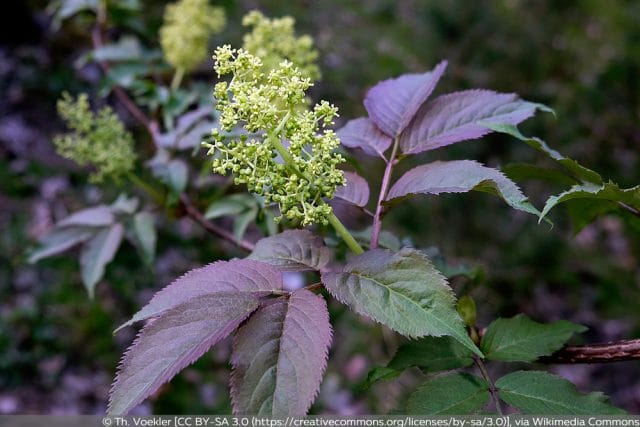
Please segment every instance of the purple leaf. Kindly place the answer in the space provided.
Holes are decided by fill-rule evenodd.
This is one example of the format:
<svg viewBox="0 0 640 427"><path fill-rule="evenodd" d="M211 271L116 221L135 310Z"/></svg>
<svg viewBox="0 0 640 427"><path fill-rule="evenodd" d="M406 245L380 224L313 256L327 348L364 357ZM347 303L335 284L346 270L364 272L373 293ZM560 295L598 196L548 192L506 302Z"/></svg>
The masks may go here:
<svg viewBox="0 0 640 427"><path fill-rule="evenodd" d="M378 156L385 159L384 152L388 149L392 142L392 138L384 134L370 119L362 117L348 121L341 129L336 132L343 146L351 148L360 148L367 154L374 156Z"/></svg>
<svg viewBox="0 0 640 427"><path fill-rule="evenodd" d="M357 206L363 207L366 206L369 200L369 187L367 181L356 173L345 171L344 173L346 180L346 186L339 186L336 191L334 197L344 200Z"/></svg>
<svg viewBox="0 0 640 427"><path fill-rule="evenodd" d="M106 266L112 261L121 243L124 232L123 224L117 223L110 227L102 230L97 233L86 243L81 252L80 261L82 279L85 286L90 297L93 297L96 284L100 281L104 274Z"/></svg>
<svg viewBox="0 0 640 427"><path fill-rule="evenodd" d="M80 243L84 242L92 237L96 230L95 228L87 227L67 227L59 229L55 229L48 233L39 240L39 247L31 252L27 262L34 263L42 259L65 251Z"/></svg>
<svg viewBox="0 0 640 427"><path fill-rule="evenodd" d="M412 154L434 149L462 141L480 138L492 131L482 122L489 122L495 124L517 124L532 116L540 105L523 101L515 94L504 94L486 90L469 90L441 96L424 104L400 137L400 147L405 154Z"/></svg>
<svg viewBox="0 0 640 427"><path fill-rule="evenodd" d="M215 126L215 122L212 117L214 110L210 107L205 107L189 112L178 118L176 126L171 132L162 134L156 131L154 135L155 142L158 147L184 149L192 148L198 146L202 140L202 136L210 132Z"/></svg>
<svg viewBox="0 0 640 427"><path fill-rule="evenodd" d="M123 357L110 392L108 415L123 415L153 393L163 384L201 356L216 343L227 336L259 306L259 300L251 294L222 292L199 297L177 305L162 314L162 316L147 324Z"/></svg>
<svg viewBox="0 0 640 427"><path fill-rule="evenodd" d="M112 225L115 219L113 214L107 206L98 206L92 208L86 209L73 213L57 223L55 227L84 226L99 227Z"/></svg>
<svg viewBox="0 0 640 427"><path fill-rule="evenodd" d="M331 258L331 252L324 244L323 239L307 230L288 230L282 233L262 239L256 243L255 247L249 258L267 263L272 265L283 271L295 271L320 270L327 265Z"/></svg>
<svg viewBox="0 0 640 427"><path fill-rule="evenodd" d="M245 260L220 261L188 272L154 295L150 302L137 313L130 320L119 327L116 332L121 329L136 322L160 315L164 312L190 300L213 294L233 292L239 294L247 293L256 297L265 296L282 290L282 279L280 271L270 265L256 261L244 259Z"/></svg>
<svg viewBox="0 0 640 427"><path fill-rule="evenodd" d="M370 118L384 133L393 138L399 135L407 126L416 114L421 105L425 102L436 86L447 66L447 61L442 61L432 71L421 74L406 74L399 77L382 81L370 89L363 102Z"/></svg>
<svg viewBox="0 0 640 427"><path fill-rule="evenodd" d="M279 417L295 416L300 417L305 415L317 394L325 368L331 340L331 328L326 304L323 298L305 290L295 291L289 298L280 298L261 308L234 334L232 358L233 372L231 378L231 394L234 413L239 415L252 414Z"/></svg>
<svg viewBox="0 0 640 427"><path fill-rule="evenodd" d="M474 190L488 192L502 197L507 204L516 209L538 215L538 211L527 201L527 197L521 192L517 185L498 170L487 167L477 162L469 160L461 160L457 161L437 161L411 169L402 176L392 187L387 196L387 201L413 194L465 193Z"/></svg>

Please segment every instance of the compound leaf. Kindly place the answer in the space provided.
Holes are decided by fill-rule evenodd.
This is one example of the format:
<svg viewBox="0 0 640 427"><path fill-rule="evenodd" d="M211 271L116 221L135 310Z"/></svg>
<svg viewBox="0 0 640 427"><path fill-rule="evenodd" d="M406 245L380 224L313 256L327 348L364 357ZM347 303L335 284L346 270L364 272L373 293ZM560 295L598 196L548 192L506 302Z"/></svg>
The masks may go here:
<svg viewBox="0 0 640 427"><path fill-rule="evenodd" d="M105 271L106 265L112 261L121 243L124 232L123 224L117 223L98 232L85 244L82 250L80 258L81 275L84 284L90 297L93 297L95 286L103 276Z"/></svg>
<svg viewBox="0 0 640 427"><path fill-rule="evenodd" d="M293 271L320 270L327 265L331 258L331 252L324 244L323 239L306 230L288 230L282 233L262 239L256 243L255 247L249 258L267 263L272 265L283 271Z"/></svg>
<svg viewBox="0 0 640 427"><path fill-rule="evenodd" d="M392 142L392 138L385 134L368 118L362 118L352 119L336 132L342 145L351 148L360 148L367 154L374 156L378 156L384 159L384 152L388 149Z"/></svg>
<svg viewBox="0 0 640 427"><path fill-rule="evenodd" d="M108 415L123 415L153 393L163 384L201 356L216 343L228 335L259 306L259 300L253 294L225 292L214 294L204 295L176 305L146 325L123 357L110 392Z"/></svg>
<svg viewBox="0 0 640 427"><path fill-rule="evenodd" d="M565 321L559 321L548 324L542 324L531 320L522 313L512 318L506 319L501 318L492 322L487 329L481 343L481 349L487 358L493 360L531 362L543 356L550 355L564 346L574 333L582 333L588 329L584 326Z"/></svg>
<svg viewBox="0 0 640 427"><path fill-rule="evenodd" d="M368 251L348 262L341 270L322 273L321 280L330 293L340 301L348 305L358 313L371 318L408 337L436 336L449 335L474 352L482 355L470 339L455 308L455 297L445 278L435 268L425 255L413 249L406 248L397 253L387 250L379 249Z"/></svg>
<svg viewBox="0 0 640 427"><path fill-rule="evenodd" d="M474 375L463 373L455 373L449 375L436 377L427 381L421 386L409 397L406 408L406 413L412 415L463 415L476 413L489 401L490 395L486 381Z"/></svg>
<svg viewBox="0 0 640 427"><path fill-rule="evenodd" d="M444 95L426 103L422 106L400 137L400 148L404 154L413 154L434 149L467 140L477 139L491 132L490 128L483 124L487 122L505 124L517 124L532 116L537 109L546 107L519 99L516 94L505 94L487 90L468 90Z"/></svg>
<svg viewBox="0 0 640 427"><path fill-rule="evenodd" d="M336 191L334 197L341 199L360 207L366 206L369 200L370 190L367 181L356 173L344 171L346 182L345 186L339 186Z"/></svg>
<svg viewBox="0 0 640 427"><path fill-rule="evenodd" d="M500 378L496 383L501 399L512 406L519 409L523 414L546 415L617 415L624 414L624 411L609 404L605 395L598 392L587 394L579 393L573 384L561 377L540 371L517 371Z"/></svg>
<svg viewBox="0 0 640 427"><path fill-rule="evenodd" d="M472 353L468 348L449 336L443 336L441 337L424 337L417 340L408 341L399 347L391 361L388 363L387 367L397 370L403 370L409 367L416 366L427 372L437 372L469 366L473 363Z"/></svg>
<svg viewBox="0 0 640 427"><path fill-rule="evenodd" d="M392 187L387 197L387 201L417 193L425 194L458 193L468 192L473 190L491 193L500 196L510 207L537 215L540 213L528 201L526 196L521 192L517 185L498 170L487 167L475 161L467 160L459 160L457 161L437 161L411 169L402 176Z"/></svg>
<svg viewBox="0 0 640 427"><path fill-rule="evenodd" d="M386 134L391 137L396 137L405 129L420 107L427 99L434 89L445 70L448 62L442 61L432 71L421 74L407 74L394 78L382 81L368 91L364 101L364 105L372 121Z"/></svg>
<svg viewBox="0 0 640 427"><path fill-rule="evenodd" d="M121 329L136 322L159 316L163 313L191 300L201 298L207 295L222 293L248 294L259 297L282 291L282 277L280 271L265 263L245 259L243 260L219 261L197 269L191 270L154 295L150 302L138 312L128 321L119 327L116 332Z"/></svg>
<svg viewBox="0 0 640 427"><path fill-rule="evenodd" d="M231 391L234 413L262 415L275 417L304 416L312 403L319 388L326 364L331 338L331 328L326 304L323 298L305 290L295 291L289 298L280 298L262 307L240 328L234 336L232 358L233 372L231 378Z"/></svg>

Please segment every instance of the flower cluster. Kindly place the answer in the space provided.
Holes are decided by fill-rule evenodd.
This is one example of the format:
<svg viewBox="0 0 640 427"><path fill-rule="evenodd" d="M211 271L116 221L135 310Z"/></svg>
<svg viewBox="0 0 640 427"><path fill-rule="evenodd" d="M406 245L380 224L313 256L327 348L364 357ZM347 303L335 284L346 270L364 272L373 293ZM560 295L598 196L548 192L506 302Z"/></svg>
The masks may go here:
<svg viewBox="0 0 640 427"><path fill-rule="evenodd" d="M258 11L253 10L243 17L243 26L253 27L251 31L243 37L243 48L263 61L264 72L275 68L284 60L290 61L299 69L302 76L315 82L320 76L320 72L315 62L318 57L318 52L313 47L313 39L307 35L296 37L294 30L295 20L291 17L285 17L273 19L268 18Z"/></svg>
<svg viewBox="0 0 640 427"><path fill-rule="evenodd" d="M91 165L95 167L95 171L90 175L90 180L97 183L102 182L106 176L116 179L132 170L136 157L133 148L133 138L116 115L109 107L105 107L95 114L90 110L87 94L81 94L75 101L66 92L57 104L58 113L72 131L68 134L56 136L53 141L58 153L64 157L73 160L82 166Z"/></svg>
<svg viewBox="0 0 640 427"><path fill-rule="evenodd" d="M309 110L305 98L305 92L311 85L310 79L302 75L301 71L290 62L286 60L267 72L261 59L242 49L236 50L228 46L218 47L215 53L215 69L219 76L232 75L229 83L222 81L215 86L214 95L217 100L217 109L221 110L220 128L213 131L213 143L207 144L210 154L214 154L213 171L223 174L233 173L237 184L246 184L250 192L265 196L267 203L278 203L282 216L306 225L313 223L327 223L331 208L323 199L333 197L337 186L345 184L344 174L336 166L344 161L343 157L333 151L340 143L337 135L326 127L331 126L338 109L324 100ZM241 125L248 132L237 138L229 138L226 134Z"/></svg>
<svg viewBox="0 0 640 427"><path fill-rule="evenodd" d="M160 30L160 41L166 60L176 68L187 72L192 70L200 64L208 55L208 41L210 36L221 31L225 24L225 16L224 9L210 6L207 0L181 0L177 3L168 5L165 11L164 23Z"/></svg>

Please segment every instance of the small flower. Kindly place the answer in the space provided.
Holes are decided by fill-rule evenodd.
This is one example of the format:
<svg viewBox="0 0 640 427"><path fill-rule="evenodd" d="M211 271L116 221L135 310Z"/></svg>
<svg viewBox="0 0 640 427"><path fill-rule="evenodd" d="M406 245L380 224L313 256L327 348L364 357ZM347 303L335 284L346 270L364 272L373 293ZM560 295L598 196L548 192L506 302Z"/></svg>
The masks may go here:
<svg viewBox="0 0 640 427"><path fill-rule="evenodd" d="M243 48L262 60L264 71L277 67L282 61L287 60L293 63L299 70L302 77L315 81L320 78L320 72L315 62L318 57L318 52L313 47L313 39L307 35L296 37L294 29L295 20L289 16L270 20L258 11L254 10L244 16L243 21L244 26L252 27L251 31L243 37Z"/></svg>
<svg viewBox="0 0 640 427"><path fill-rule="evenodd" d="M133 138L116 115L109 107L105 107L95 114L90 110L87 94L81 94L75 102L68 93L64 93L62 97L57 104L58 113L72 131L64 135L56 136L53 141L58 153L63 157L73 160L82 166L91 165L97 169L89 176L92 182L100 183L107 177L117 179L133 169L136 156L133 149Z"/></svg>
<svg viewBox="0 0 640 427"><path fill-rule="evenodd" d="M332 209L323 199L333 197L337 186L345 184L344 175L336 166L344 161L342 156L334 152L340 142L334 131L325 128L333 124L333 120L337 115L337 108L326 101L322 101L310 110L305 99L306 91L312 84L292 62L285 60L266 72L262 60L243 49L232 49L229 45L216 48L214 68L220 77L232 75L230 82L220 82L215 86L214 95L217 101L216 108L221 112L220 129L213 130L213 143L205 144L209 149L209 154L215 156L212 163L214 172L222 174L234 173L235 184L245 184L251 192L264 196L267 203L277 203L282 216L305 225L316 223L326 224ZM225 134L238 127L243 127L247 133L237 138L229 138Z"/></svg>
<svg viewBox="0 0 640 427"><path fill-rule="evenodd" d="M160 41L166 60L176 68L181 69L187 72L196 68L208 56L208 41L210 36L221 31L225 25L225 16L224 9L210 6L207 0L181 0L177 3L168 5L165 10L164 23L160 30Z"/></svg>

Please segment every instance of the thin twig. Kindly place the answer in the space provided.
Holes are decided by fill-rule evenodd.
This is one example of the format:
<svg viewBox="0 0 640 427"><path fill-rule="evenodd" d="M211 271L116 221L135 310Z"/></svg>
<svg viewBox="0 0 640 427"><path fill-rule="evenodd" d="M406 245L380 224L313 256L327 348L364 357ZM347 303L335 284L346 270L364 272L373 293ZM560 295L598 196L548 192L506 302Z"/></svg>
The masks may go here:
<svg viewBox="0 0 640 427"><path fill-rule="evenodd" d="M249 252L253 251L255 245L249 241L236 239L236 237L230 232L206 219L202 213L197 208L186 194L182 193L180 196L180 201L188 216L210 233L218 236L234 244L244 250Z"/></svg>
<svg viewBox="0 0 640 427"><path fill-rule="evenodd" d="M317 282L304 287L305 290L311 291L315 291L323 288L323 283L319 282Z"/></svg>
<svg viewBox="0 0 640 427"><path fill-rule="evenodd" d="M244 240L237 240L233 234L226 230L207 220L191 201L186 194L180 194L180 200L188 216L210 233L219 236L245 250L250 252L254 249L254 244ZM153 139L157 131L157 124L153 121L139 108L122 87L115 85L113 90L118 99L132 116L148 131ZM97 10L96 23L93 29L91 35L93 46L96 49L104 46L103 31L106 21L105 9L101 7ZM105 74L109 74L110 68L108 63L104 61L96 61Z"/></svg>
<svg viewBox="0 0 640 427"><path fill-rule="evenodd" d="M548 364L580 364L617 362L635 360L640 360L640 339L630 339L598 344L591 344L575 346L566 346L549 356L541 357L536 361ZM482 338L486 332L486 328L481 328L478 332L480 338Z"/></svg>
<svg viewBox="0 0 640 427"><path fill-rule="evenodd" d="M116 85L113 87L113 91L119 100L133 117L153 136L153 129L152 122L147 116L133 101L122 87ZM93 47L96 49L104 47L103 37L102 33L106 20L105 12L103 7L99 7L97 13L96 20L96 24L93 29L91 35ZM98 60L96 61L106 76L111 71L108 62Z"/></svg>
<svg viewBox="0 0 640 427"><path fill-rule="evenodd" d="M386 197L394 165L396 164L396 155L398 148L399 139L397 137L395 140L390 158L386 165L382 181L378 200L375 213L373 218L373 222L371 236L370 248L373 249L377 248L381 229L381 224L383 209L383 203Z"/></svg>
<svg viewBox="0 0 640 427"><path fill-rule="evenodd" d="M575 346L567 346L549 356L539 359L540 362L550 364L572 364L595 363L605 363L635 360L640 360L640 339L633 339L629 340L624 340L602 344L598 344Z"/></svg>
<svg viewBox="0 0 640 427"><path fill-rule="evenodd" d="M499 415L503 415L498 389L496 387L484 364L481 358L476 355L472 355L473 359L481 374L489 386L489 391L495 404L497 411Z"/></svg>
<svg viewBox="0 0 640 427"><path fill-rule="evenodd" d="M618 205L625 210L635 216L640 217L640 211L637 209L633 207L622 202L618 202Z"/></svg>

